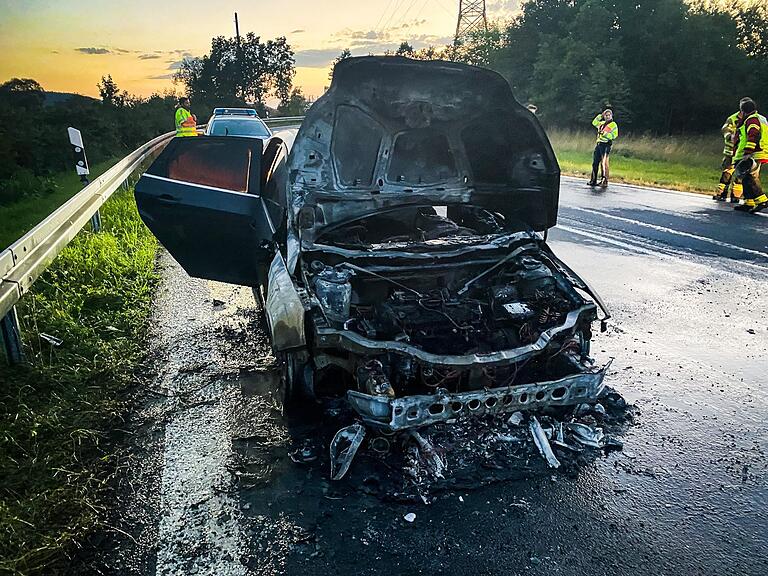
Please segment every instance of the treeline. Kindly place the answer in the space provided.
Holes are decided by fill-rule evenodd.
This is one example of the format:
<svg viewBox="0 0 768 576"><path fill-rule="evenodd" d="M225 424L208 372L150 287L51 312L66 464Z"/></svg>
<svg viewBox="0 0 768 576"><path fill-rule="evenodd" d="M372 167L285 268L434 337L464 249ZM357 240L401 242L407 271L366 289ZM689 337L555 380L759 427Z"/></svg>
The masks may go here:
<svg viewBox="0 0 768 576"><path fill-rule="evenodd" d="M495 23L487 33L474 34L463 45L414 51L405 43L397 53L418 58L439 58L462 61L495 69L508 79L519 101L537 105L539 115L547 124L562 127L584 127L598 111L609 105L615 108L618 122L626 129L659 133L700 133L719 128L725 117L737 109L739 99L747 94L768 110L768 3L762 0L527 0L518 16L506 23Z"/></svg>
<svg viewBox="0 0 768 576"><path fill-rule="evenodd" d="M0 85L0 205L12 203L27 196L51 192L55 186L51 175L74 167L66 127L73 126L82 132L88 160L92 164L124 155L155 136L174 129L174 112L178 99L172 90L145 98L122 92L110 76L105 76L98 85L101 100L75 95L53 101L36 80L15 78ZM292 86L295 69L294 53L284 37L263 42L251 32L239 39L218 37L212 39L210 53L199 58L185 59L174 79L192 99L192 110L201 122L206 121L215 106L253 106L265 117L270 111L265 104L266 98L275 97L281 102L274 113L281 116L303 115L308 103L301 90Z"/></svg>
<svg viewBox="0 0 768 576"><path fill-rule="evenodd" d="M202 57L185 59L175 76L175 81L184 85L186 94L191 97L193 107L197 105L209 109L219 106L254 106L262 117L267 115L265 100L271 96L280 100L279 112L291 112L297 98L304 98L299 89L292 90L292 84L295 73L295 63L294 52L284 36L262 42L260 37L249 31L245 36L237 38L216 37L212 39L210 52Z"/></svg>
<svg viewBox="0 0 768 576"><path fill-rule="evenodd" d="M12 203L30 195L50 193L56 187L50 175L66 170L74 170L74 163L67 133L68 126L77 127L82 133L89 163L93 164L112 158L122 156L155 136L173 129L173 116L176 99L172 93L157 94L144 98L121 93L110 77L105 77L99 85L102 100L73 95L54 103L48 103L44 89L32 79L13 79L0 85L0 205Z"/></svg>

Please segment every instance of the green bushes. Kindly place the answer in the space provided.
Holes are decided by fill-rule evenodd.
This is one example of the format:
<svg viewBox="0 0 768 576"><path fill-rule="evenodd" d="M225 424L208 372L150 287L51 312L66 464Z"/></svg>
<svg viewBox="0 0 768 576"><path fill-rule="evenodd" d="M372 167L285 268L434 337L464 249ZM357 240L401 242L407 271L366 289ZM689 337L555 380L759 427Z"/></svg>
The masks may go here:
<svg viewBox="0 0 768 576"><path fill-rule="evenodd" d="M5 204L0 200L0 250L4 249L32 228L55 210L83 187L73 168L55 177L31 177L27 180L22 178L17 182L24 182L24 188L18 188L16 184L12 184L16 193L15 200L9 204ZM100 175L116 162L116 158L100 163L91 165L91 179ZM0 180L0 190L5 184L9 180ZM9 181L13 182L17 179L12 177Z"/></svg>
<svg viewBox="0 0 768 576"><path fill-rule="evenodd" d="M30 169L19 168L9 177L0 181L0 206L6 206L28 198L50 195L56 191L56 185L54 180L48 177L36 176Z"/></svg>
<svg viewBox="0 0 768 576"><path fill-rule="evenodd" d="M126 407L122 392L130 381L144 350L142 345L156 279L154 264L157 242L138 217L131 193L121 192L107 202L102 211L104 229L99 235L83 230L61 254L20 303L19 308L29 365L11 368L0 366L0 519L0 573L25 574L57 574L68 564L68 557L85 536L103 522L108 481L116 470L116 458L111 440ZM64 341L60 347L52 346L42 334L50 334Z"/></svg>
<svg viewBox="0 0 768 576"><path fill-rule="evenodd" d="M7 205L33 194L45 193L49 186L48 177L63 171L73 170L72 150L68 140L67 128L71 126L79 129L82 134L89 162L94 165L110 158L120 157L152 138L174 128L173 116L176 100L172 94L156 95L146 98L126 96L118 105L76 95L72 95L53 104L46 104L45 90L32 80L14 79L0 85L0 204Z"/></svg>

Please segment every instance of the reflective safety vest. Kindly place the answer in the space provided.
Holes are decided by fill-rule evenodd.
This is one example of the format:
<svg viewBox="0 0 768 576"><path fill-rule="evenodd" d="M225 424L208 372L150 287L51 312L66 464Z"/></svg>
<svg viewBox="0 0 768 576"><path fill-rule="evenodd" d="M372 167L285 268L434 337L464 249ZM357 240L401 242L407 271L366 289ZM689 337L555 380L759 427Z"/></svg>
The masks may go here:
<svg viewBox="0 0 768 576"><path fill-rule="evenodd" d="M734 162L740 160L747 154L753 154L754 160L768 160L768 118L755 112L744 120L744 121L738 129L738 145L734 157ZM760 127L760 134L756 145L748 141L747 134L747 121L753 118L758 118Z"/></svg>
<svg viewBox="0 0 768 576"><path fill-rule="evenodd" d="M723 156L730 157L734 155L734 146L733 137L737 130L738 116L738 112L731 115L727 118L725 123L722 127L722 131L724 139L724 143Z"/></svg>
<svg viewBox="0 0 768 576"><path fill-rule="evenodd" d="M598 133L596 143L603 143L615 140L619 135L617 123L615 121L607 122L602 118L602 114L598 114L592 121L593 126L597 128Z"/></svg>
<svg viewBox="0 0 768 576"><path fill-rule="evenodd" d="M176 110L175 117L176 137L197 136L197 131L195 126L184 126L181 124L192 116L190 112L181 106Z"/></svg>

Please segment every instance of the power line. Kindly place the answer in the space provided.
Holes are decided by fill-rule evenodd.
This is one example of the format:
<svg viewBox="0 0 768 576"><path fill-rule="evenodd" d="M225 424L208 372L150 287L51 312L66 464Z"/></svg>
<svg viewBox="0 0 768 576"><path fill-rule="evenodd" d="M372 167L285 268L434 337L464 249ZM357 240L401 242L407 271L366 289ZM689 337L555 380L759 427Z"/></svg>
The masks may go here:
<svg viewBox="0 0 768 576"><path fill-rule="evenodd" d="M389 0L383 11L381 13L373 30L377 32L379 31L379 26L384 16L392 5L395 0Z"/></svg>
<svg viewBox="0 0 768 576"><path fill-rule="evenodd" d="M395 27L398 27L405 23L406 23L406 19L411 10L418 0L411 0L411 2L408 6L408 7L402 15L400 19L397 23Z"/></svg>
<svg viewBox="0 0 768 576"><path fill-rule="evenodd" d="M453 12L444 4L443 4L442 0L436 0L437 4L445 11L450 14Z"/></svg>
<svg viewBox="0 0 768 576"><path fill-rule="evenodd" d="M421 7L418 11L415 16L415 20L418 21L418 19L421 15L423 11L426 6L430 1L431 0L425 0Z"/></svg>
<svg viewBox="0 0 768 576"><path fill-rule="evenodd" d="M382 32L386 30L389 26L389 24L394 16L402 6L406 0L396 0L396 3L394 7L392 12L387 20L384 24L381 29Z"/></svg>

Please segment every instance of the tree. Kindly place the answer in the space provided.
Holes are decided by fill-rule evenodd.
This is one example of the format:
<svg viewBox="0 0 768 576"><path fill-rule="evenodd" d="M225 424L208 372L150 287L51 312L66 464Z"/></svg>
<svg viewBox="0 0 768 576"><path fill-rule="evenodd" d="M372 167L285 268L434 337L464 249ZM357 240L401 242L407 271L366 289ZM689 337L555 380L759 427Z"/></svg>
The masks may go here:
<svg viewBox="0 0 768 576"><path fill-rule="evenodd" d="M329 81L333 81L333 75L336 65L343 60L352 57L351 51L347 48L344 48L337 58L333 62L330 69L329 74Z"/></svg>
<svg viewBox="0 0 768 576"><path fill-rule="evenodd" d="M284 101L289 99L295 71L294 53L284 37L263 42L250 31L238 44L237 38L216 37L212 39L210 53L200 58L185 59L175 76L175 81L184 84L186 92L194 101L210 107L235 104L252 104L263 108L266 98L273 95Z"/></svg>
<svg viewBox="0 0 768 576"><path fill-rule="evenodd" d="M97 85L97 87L103 103L108 106L123 107L128 96L127 92L124 91L121 93L116 83L109 74L106 76L102 76L101 80Z"/></svg>
<svg viewBox="0 0 768 576"><path fill-rule="evenodd" d="M402 41L395 53L395 55L399 56L412 57L414 53L413 46L406 41Z"/></svg>
<svg viewBox="0 0 768 576"><path fill-rule="evenodd" d="M14 78L0 85L0 101L4 101L7 104L29 109L39 108L44 104L45 98L45 92L41 85L35 80L26 78Z"/></svg>
<svg viewBox="0 0 768 576"><path fill-rule="evenodd" d="M518 16L503 24L492 24L487 32L474 33L462 43L435 51L437 57L488 67L507 78L518 100L536 102L543 121L567 127L583 127L600 109L609 104L616 109L618 121L626 128L663 133L706 130L722 124L723 118L732 112L740 97L747 94L759 97L764 91L765 79L768 75L768 5L762 0L529 0L523 2Z"/></svg>
<svg viewBox="0 0 768 576"><path fill-rule="evenodd" d="M304 115L309 106L309 102L303 94L302 89L298 87L293 89L290 96L287 100L281 102L277 109L277 114L280 116L299 116Z"/></svg>

